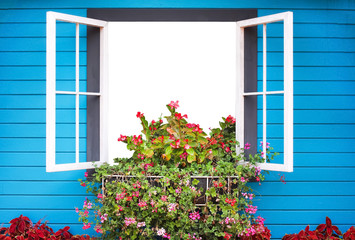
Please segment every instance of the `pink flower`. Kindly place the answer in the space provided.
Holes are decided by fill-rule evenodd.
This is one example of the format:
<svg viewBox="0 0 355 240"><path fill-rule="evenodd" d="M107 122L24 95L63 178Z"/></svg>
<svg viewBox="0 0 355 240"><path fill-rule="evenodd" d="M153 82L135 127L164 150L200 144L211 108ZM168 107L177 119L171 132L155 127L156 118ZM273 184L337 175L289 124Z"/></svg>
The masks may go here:
<svg viewBox="0 0 355 240"><path fill-rule="evenodd" d="M185 150L186 148L186 150L190 148L190 147L187 143L184 147Z"/></svg>
<svg viewBox="0 0 355 240"><path fill-rule="evenodd" d="M251 144L248 143L248 141L245 145L245 149L250 149Z"/></svg>
<svg viewBox="0 0 355 240"><path fill-rule="evenodd" d="M244 177L241 177L240 181L241 179L241 182L245 183L244 182L246 181Z"/></svg>
<svg viewBox="0 0 355 240"><path fill-rule="evenodd" d="M200 219L200 215L199 212L195 212L197 211L193 212L189 214L189 218L192 220L199 220Z"/></svg>
<svg viewBox="0 0 355 240"><path fill-rule="evenodd" d="M236 121L236 119L230 115L226 118L226 122L228 122L234 124Z"/></svg>
<svg viewBox="0 0 355 240"><path fill-rule="evenodd" d="M137 228L144 227L146 225L145 222L138 222L137 224Z"/></svg>
<svg viewBox="0 0 355 240"><path fill-rule="evenodd" d="M182 117L181 113L175 113L175 117L179 120L180 120L184 118L188 119L186 118L188 118L186 114L185 113Z"/></svg>
<svg viewBox="0 0 355 240"><path fill-rule="evenodd" d="M103 195L102 194L98 194L98 196L97 197L101 199L103 198Z"/></svg>
<svg viewBox="0 0 355 240"><path fill-rule="evenodd" d="M147 202L143 201L139 201L138 206L142 208L143 207L147 206Z"/></svg>
<svg viewBox="0 0 355 240"><path fill-rule="evenodd" d="M167 202L167 196L165 195L161 197L161 200L165 202L166 200Z"/></svg>
<svg viewBox="0 0 355 240"><path fill-rule="evenodd" d="M160 236L164 235L166 232L167 231L163 228L162 228L157 231L157 235Z"/></svg>
<svg viewBox="0 0 355 240"><path fill-rule="evenodd" d="M137 116L136 114L137 118L141 118L144 117L144 114L140 112L137 112Z"/></svg>
<svg viewBox="0 0 355 240"><path fill-rule="evenodd" d="M84 223L83 222L83 227L81 227L85 230L90 228L91 227L91 223L86 223L88 224Z"/></svg>
<svg viewBox="0 0 355 240"><path fill-rule="evenodd" d="M119 138L118 137L118 141L126 141L127 137L127 136L121 134Z"/></svg>
<svg viewBox="0 0 355 240"><path fill-rule="evenodd" d="M88 172L85 172L84 176L87 177L88 177Z"/></svg>
<svg viewBox="0 0 355 240"><path fill-rule="evenodd" d="M79 213L79 210L76 206L75 208L75 212L78 213Z"/></svg>
<svg viewBox="0 0 355 240"><path fill-rule="evenodd" d="M178 103L179 101L177 100L176 102L172 101L171 102L170 104L167 105L169 106L173 109L175 109L179 107Z"/></svg>
<svg viewBox="0 0 355 240"><path fill-rule="evenodd" d="M230 148L228 147L226 147L225 150L226 152L230 152Z"/></svg>

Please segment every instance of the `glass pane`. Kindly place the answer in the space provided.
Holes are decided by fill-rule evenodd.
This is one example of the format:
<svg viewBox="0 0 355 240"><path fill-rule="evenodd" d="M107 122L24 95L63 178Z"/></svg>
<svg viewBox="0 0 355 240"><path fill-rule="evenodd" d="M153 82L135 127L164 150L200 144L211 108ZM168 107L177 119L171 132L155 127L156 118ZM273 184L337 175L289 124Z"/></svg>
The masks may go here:
<svg viewBox="0 0 355 240"><path fill-rule="evenodd" d="M283 95L267 95L267 102L274 105L276 101L280 103L274 108L269 108L267 111L267 146L271 146L269 147L270 152L269 157L272 157L273 154L278 153L282 154L284 150L284 125L283 118L284 120L283 113L284 115L283 102L284 98ZM284 164L283 156L276 156L274 160L270 161L273 163L277 163Z"/></svg>
<svg viewBox="0 0 355 240"><path fill-rule="evenodd" d="M63 95L57 94L56 99L56 164L71 163L75 163L75 95Z"/></svg>
<svg viewBox="0 0 355 240"><path fill-rule="evenodd" d="M79 162L86 162L86 146L87 148L86 141L87 140L86 138L87 134L86 129L86 118L84 119L81 118L81 116L79 116L79 123L80 121L79 128L79 151L80 153L79 158ZM84 96L79 96L79 106L82 111L86 111L86 107L87 103L86 102L87 100L87 96L82 95Z"/></svg>
<svg viewBox="0 0 355 240"><path fill-rule="evenodd" d="M69 23L65 22L57 21L56 50L56 91L75 91L75 23Z"/></svg>

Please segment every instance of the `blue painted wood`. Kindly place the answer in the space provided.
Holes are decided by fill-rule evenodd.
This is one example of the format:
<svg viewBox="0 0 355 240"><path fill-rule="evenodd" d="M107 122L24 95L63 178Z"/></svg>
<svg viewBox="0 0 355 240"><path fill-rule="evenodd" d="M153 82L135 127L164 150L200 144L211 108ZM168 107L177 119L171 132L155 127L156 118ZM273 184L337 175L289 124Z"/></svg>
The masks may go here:
<svg viewBox="0 0 355 240"><path fill-rule="evenodd" d="M46 80L46 66L0 66L0 79L3 80ZM57 80L73 79L73 76L75 76L75 67L71 66L57 66L57 70L56 74ZM86 79L86 67L80 66L79 73L80 79Z"/></svg>
<svg viewBox="0 0 355 240"><path fill-rule="evenodd" d="M354 24L355 22L355 17L352 11L344 11L320 10L316 9L310 10L301 10L293 9L292 11L294 15L294 22L299 23L320 23L324 24L325 23L348 24ZM258 11L258 15L261 16L278 13L283 10L279 9L261 9Z"/></svg>
<svg viewBox="0 0 355 240"><path fill-rule="evenodd" d="M42 51L40 52L46 51L46 40L43 36L43 38L0 38L0 51L28 51L32 52L37 51ZM75 37L70 37L66 38L56 38L56 51L75 51ZM81 37L79 43L79 51L86 51L86 37Z"/></svg>
<svg viewBox="0 0 355 240"><path fill-rule="evenodd" d="M354 197L354 186L355 154L354 147L355 125L354 84L355 80L354 55L355 24L354 3L349 0L339 2L293 1L273 1L268 3L258 0L254 2L217 1L182 1L171 3L158 1L122 2L102 1L98 2L76 1L63 1L11 2L7 0L0 2L0 86L0 202L3 207L0 211L0 222L6 222L23 213L35 221L47 215L47 220L58 226L69 224L79 233L83 232L77 220L78 216L72 208L81 205L86 193L76 180L83 177L84 171L55 173L45 173L45 37L45 11L50 10L78 14L85 17L87 7L242 7L250 8L259 6L259 16L290 10L294 10L295 31L294 48L295 52L294 83L295 94L294 129L295 137L294 172L285 174L286 184L281 184L279 172L272 172L260 187L255 182L257 192L261 195L259 214L266 218L266 223L272 231L272 239L280 239L284 233L296 232L302 229L308 224L315 226L324 222L326 216L331 217L334 223L343 229L355 224ZM58 38L59 64L68 64L57 67L57 77L60 90L72 87L70 81L75 75L73 52L74 48L73 42L74 28L64 29L64 24L58 23L58 35L67 37ZM282 25L274 24L268 27L268 35L272 37L268 41L269 58L268 79L273 80L267 85L270 90L280 88L282 79L281 58L282 43L281 36L277 31ZM279 123L283 113L282 107L279 103L280 96L268 101L274 105L268 113L268 121L273 124L267 129L276 148L282 151L280 137L282 133ZM72 137L60 139L60 150L68 150L68 142L73 142L72 121L74 117L74 109L58 109L58 119L61 137ZM80 110L81 127L85 128L85 109ZM73 153L60 153L58 157L62 160L73 157ZM80 78L85 81L86 69L84 65L80 68ZM85 39L81 37L81 50L85 59ZM73 107L69 101L61 101L60 107ZM258 67L259 81L262 75L262 68ZM26 199L28 203L22 205L19 199ZM9 207L21 208L21 210L9 209ZM80 157L85 159L85 154L81 152ZM260 109L257 116L260 124Z"/></svg>
<svg viewBox="0 0 355 240"><path fill-rule="evenodd" d="M355 196L355 182L313 182L311 185L307 182L288 182L284 185L281 181L279 182L263 182L260 186L258 182L248 184L254 189L254 193L257 197L274 196L279 196L279 192L282 192L283 196L338 196ZM291 204L295 204L294 203L292 198ZM279 190L276 193L275 189ZM273 203L268 205L273 206ZM262 205L263 200L260 201ZM281 200L283 199L279 197Z"/></svg>
<svg viewBox="0 0 355 240"><path fill-rule="evenodd" d="M89 8L138 8L136 7L145 8L272 8L281 9L281 11L285 11L289 9L342 9L347 10L355 8L355 4L349 0L338 2L328 2L325 4L321 1L310 2L306 0L301 0L296 2L292 1L270 1L266 7L264 2L259 0L251 2L237 2L229 0L223 0L216 2L211 0L205 1L194 0L194 1L185 0L177 2L146 1L126 2L113 2L108 0L104 0L99 2L88 2L84 0L80 0L73 2L69 0L54 2L26 2L15 3L10 0L3 0L0 5L1 8L27 9L36 8Z"/></svg>
<svg viewBox="0 0 355 240"><path fill-rule="evenodd" d="M0 10L0 23L6 23L25 22L34 23L38 22L45 23L46 21L46 12L48 11L52 11L80 16L86 16L86 10L84 9L30 9L32 10L27 9L23 10L6 9L4 10Z"/></svg>
<svg viewBox="0 0 355 240"><path fill-rule="evenodd" d="M0 65L6 66L13 65L36 65L34 66L40 65L45 66L46 62L46 52L0 52ZM59 65L71 66L75 66L75 52L57 52L57 60L56 64ZM86 52L80 52L79 57L80 65L86 65Z"/></svg>

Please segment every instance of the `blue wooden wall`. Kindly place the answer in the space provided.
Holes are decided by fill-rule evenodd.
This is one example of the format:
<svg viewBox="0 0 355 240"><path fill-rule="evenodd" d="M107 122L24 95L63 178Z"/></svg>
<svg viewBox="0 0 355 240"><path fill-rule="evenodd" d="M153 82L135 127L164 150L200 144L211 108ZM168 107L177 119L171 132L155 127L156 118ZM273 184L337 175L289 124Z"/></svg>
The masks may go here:
<svg viewBox="0 0 355 240"><path fill-rule="evenodd" d="M298 232L308 224L313 228L324 221L328 215L343 231L355 224L355 14L355 2L350 0L338 1L302 0L274 1L198 0L164 1L160 0L118 1L71 1L67 0L47 1L43 0L31 1L1 0L0 5L0 223L6 223L21 214L27 215L35 221L45 217L55 229L70 224L74 233L82 233L81 226L73 207L80 207L86 195L84 190L76 180L83 177L84 171L53 173L45 173L45 15L48 10L85 16L87 8L243 8L258 8L261 16L290 10L294 12L294 86L295 90L294 103L294 136L294 172L285 174L286 184L280 182L278 173L271 173L261 186L255 186L260 196L257 202L260 214L266 218L266 223L272 231L272 238L280 238L286 233ZM74 33L60 28L57 33L63 37L58 47L58 80L64 83L73 77L73 44L69 44ZM278 87L282 78L280 51L281 38L277 31L280 26L276 25L269 32L271 38L268 47L268 55L270 86ZM282 113L280 106L273 104L269 115L271 140L278 147L282 133L278 118ZM72 115L62 113L58 121L66 124ZM82 40L81 57L85 59L85 39ZM85 61L81 68L81 77L85 79ZM277 98L269 101L277 103Z"/></svg>

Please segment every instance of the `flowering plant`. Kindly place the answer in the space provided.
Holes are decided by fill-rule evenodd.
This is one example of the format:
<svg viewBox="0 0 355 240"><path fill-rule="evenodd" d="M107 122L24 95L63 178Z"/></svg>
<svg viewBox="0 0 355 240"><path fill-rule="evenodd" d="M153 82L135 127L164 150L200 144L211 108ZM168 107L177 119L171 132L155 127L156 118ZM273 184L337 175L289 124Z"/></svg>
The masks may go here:
<svg viewBox="0 0 355 240"><path fill-rule="evenodd" d="M104 165L97 169L92 180L81 183L98 198L92 202L86 199L82 210L76 209L85 228L91 227L89 215L90 210L94 210L95 218L94 229L106 239L152 239L156 238L177 239L232 239L241 238L246 239L256 236L261 239L270 239L269 231L264 225L264 219L256 216L257 208L252 201L255 195L247 184L250 180L262 181L264 177L256 163L264 161L261 153L246 157L235 138L235 118L229 116L220 123L220 128L212 129L208 136L198 124L187 122L188 115L177 112L178 100L167 105L170 115L165 117L167 124L161 119L149 123L142 112L136 113L143 128L142 135L127 136L121 135L118 140L127 144L127 148L133 151L132 158L114 159L118 164L114 166ZM268 145L266 156L267 160L272 160L274 156L269 153L271 149ZM206 188L201 188L201 176L210 176L205 179ZM199 200L202 196L206 201L201 204ZM251 147L247 142L245 149Z"/></svg>

